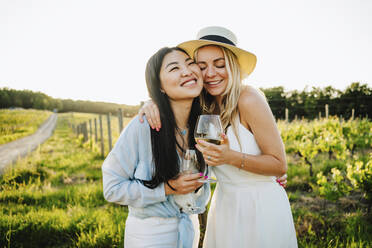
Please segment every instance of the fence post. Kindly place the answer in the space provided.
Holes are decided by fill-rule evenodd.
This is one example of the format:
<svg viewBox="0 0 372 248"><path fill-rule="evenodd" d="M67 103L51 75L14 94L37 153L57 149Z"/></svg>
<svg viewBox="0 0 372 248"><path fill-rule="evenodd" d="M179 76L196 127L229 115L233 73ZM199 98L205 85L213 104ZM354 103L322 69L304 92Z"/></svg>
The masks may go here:
<svg viewBox="0 0 372 248"><path fill-rule="evenodd" d="M285 110L285 121L288 122L288 118L289 112L287 107Z"/></svg>
<svg viewBox="0 0 372 248"><path fill-rule="evenodd" d="M98 138L97 125L97 120L98 119L94 118L94 122L95 134L95 142L97 143L98 142Z"/></svg>
<svg viewBox="0 0 372 248"><path fill-rule="evenodd" d="M103 134L102 121L102 117L100 114L99 119L100 131L101 147L101 154L103 158L104 156L104 143Z"/></svg>
<svg viewBox="0 0 372 248"><path fill-rule="evenodd" d="M107 116L108 134L108 137L109 141L108 139L109 145L109 151L111 151L112 147L112 143L111 128L110 113L108 113Z"/></svg>
<svg viewBox="0 0 372 248"><path fill-rule="evenodd" d="M93 140L92 133L92 121L90 118L89 123L89 137L92 141Z"/></svg>
<svg viewBox="0 0 372 248"><path fill-rule="evenodd" d="M122 109L120 108L118 109L118 113L119 129L119 135L123 129L123 116Z"/></svg>
<svg viewBox="0 0 372 248"><path fill-rule="evenodd" d="M352 111L352 115L351 119L353 120L354 119L355 109L353 107Z"/></svg>
<svg viewBox="0 0 372 248"><path fill-rule="evenodd" d="M77 136L78 138L80 134L81 124L78 124L77 127Z"/></svg>
<svg viewBox="0 0 372 248"><path fill-rule="evenodd" d="M88 133L87 126L87 122L84 122L82 125L82 130L83 128L82 132L83 130L84 141L85 143L88 139Z"/></svg>
<svg viewBox="0 0 372 248"><path fill-rule="evenodd" d="M325 113L326 119L328 119L329 113L328 103L327 105L326 103L325 108Z"/></svg>
<svg viewBox="0 0 372 248"><path fill-rule="evenodd" d="M321 112L319 112L319 121L321 118Z"/></svg>

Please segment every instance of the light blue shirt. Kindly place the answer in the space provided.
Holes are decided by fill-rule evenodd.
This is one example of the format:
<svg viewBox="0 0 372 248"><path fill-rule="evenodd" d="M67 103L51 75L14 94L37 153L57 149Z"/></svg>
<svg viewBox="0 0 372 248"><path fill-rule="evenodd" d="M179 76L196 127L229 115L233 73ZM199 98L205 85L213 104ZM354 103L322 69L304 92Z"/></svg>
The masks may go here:
<svg viewBox="0 0 372 248"><path fill-rule="evenodd" d="M102 167L103 179L103 189L104 197L107 201L123 205L128 205L129 210L129 214L139 218L158 217L177 217L180 219L178 229L179 233L178 237L179 243L179 247L187 248L191 248L194 236L194 232L192 223L188 215L179 211L181 210L177 206L172 195L165 196L164 182L152 190L144 185L137 179L147 180L151 180L154 166L151 143L151 134L149 125L146 119L141 125L137 115L127 126L121 134L114 147L105 160ZM205 182L203 192L197 200L197 206L201 208L200 213L204 212L210 195L210 186Z"/></svg>

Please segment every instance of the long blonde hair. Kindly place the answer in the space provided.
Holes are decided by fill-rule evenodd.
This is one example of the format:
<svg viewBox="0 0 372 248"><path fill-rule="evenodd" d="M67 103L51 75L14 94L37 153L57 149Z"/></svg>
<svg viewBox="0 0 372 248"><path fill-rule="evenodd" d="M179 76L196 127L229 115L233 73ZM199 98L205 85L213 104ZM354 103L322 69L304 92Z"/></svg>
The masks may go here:
<svg viewBox="0 0 372 248"><path fill-rule="evenodd" d="M236 121L235 123L236 118L239 114L238 103L242 88L242 82L239 63L237 58L233 52L226 48L217 46L221 48L224 55L225 61L225 67L228 74L228 79L227 86L225 90L222 94L221 106L218 106L212 95L210 95L204 88L200 97L200 101L202 108L203 112L209 114L220 114L222 125L226 133L227 128L230 124L237 139L241 149L241 145L238 133L238 127ZM195 53L195 58L197 58L197 49Z"/></svg>

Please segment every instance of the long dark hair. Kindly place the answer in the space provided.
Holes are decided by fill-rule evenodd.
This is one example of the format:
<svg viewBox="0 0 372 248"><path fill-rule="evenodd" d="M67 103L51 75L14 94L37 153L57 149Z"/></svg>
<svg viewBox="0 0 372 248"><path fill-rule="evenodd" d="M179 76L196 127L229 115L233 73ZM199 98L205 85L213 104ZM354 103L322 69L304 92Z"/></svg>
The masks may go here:
<svg viewBox="0 0 372 248"><path fill-rule="evenodd" d="M162 126L159 132L150 128L151 132L151 140L153 159L155 166L152 174L152 179L147 181L143 179L142 183L149 188L155 188L161 183L166 182L177 177L180 171L180 167L177 150L176 149L177 146L181 148L182 144L177 143L175 132L179 131L176 122L174 114L167 95L161 91L160 70L165 56L173 51L179 51L188 55L184 50L177 47L167 48L169 47L164 47L154 54L149 60L146 67L146 82L149 94L152 99L159 109ZM199 97L195 97L193 101L188 121L189 132L188 133L188 140L189 148L195 149L195 141L193 137L193 132L197 119L201 112ZM203 158L200 152L196 150L199 163L199 170L204 172L205 164Z"/></svg>

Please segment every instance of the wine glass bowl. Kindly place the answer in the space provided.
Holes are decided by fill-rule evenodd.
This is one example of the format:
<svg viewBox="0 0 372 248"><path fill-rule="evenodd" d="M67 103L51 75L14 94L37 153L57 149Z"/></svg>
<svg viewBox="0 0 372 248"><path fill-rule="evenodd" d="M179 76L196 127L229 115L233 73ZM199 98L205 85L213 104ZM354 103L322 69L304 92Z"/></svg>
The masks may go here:
<svg viewBox="0 0 372 248"><path fill-rule="evenodd" d="M198 162L195 150L191 149L187 149L185 152L184 157L181 164L181 172L184 173L190 173L188 174L194 173L198 173L199 171L197 168Z"/></svg>
<svg viewBox="0 0 372 248"><path fill-rule="evenodd" d="M222 135L223 131L221 122L220 117L219 115L200 115L198 118L195 128L194 133L194 137L196 141L201 140L218 145L222 144Z"/></svg>

